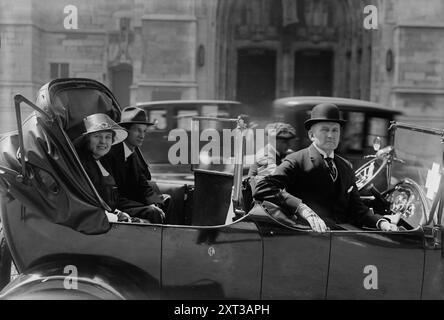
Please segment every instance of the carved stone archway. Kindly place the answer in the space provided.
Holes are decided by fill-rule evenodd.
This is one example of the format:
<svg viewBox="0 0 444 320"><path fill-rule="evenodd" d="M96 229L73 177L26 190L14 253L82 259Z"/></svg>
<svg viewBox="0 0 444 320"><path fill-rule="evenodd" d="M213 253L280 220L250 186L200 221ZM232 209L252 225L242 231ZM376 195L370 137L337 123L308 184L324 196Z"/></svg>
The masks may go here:
<svg viewBox="0 0 444 320"><path fill-rule="evenodd" d="M216 39L216 93L219 98L228 99L236 99L237 59L237 51L241 48L253 47L276 51L276 98L294 95L296 90L294 88L295 78L294 69L296 52L303 50L330 50L333 56L332 69L332 82L331 95L338 96L368 99L370 95L372 36L371 31L363 29L364 7L375 1L353 0L339 0L335 1L321 0L222 0L218 2L216 17L217 34Z"/></svg>

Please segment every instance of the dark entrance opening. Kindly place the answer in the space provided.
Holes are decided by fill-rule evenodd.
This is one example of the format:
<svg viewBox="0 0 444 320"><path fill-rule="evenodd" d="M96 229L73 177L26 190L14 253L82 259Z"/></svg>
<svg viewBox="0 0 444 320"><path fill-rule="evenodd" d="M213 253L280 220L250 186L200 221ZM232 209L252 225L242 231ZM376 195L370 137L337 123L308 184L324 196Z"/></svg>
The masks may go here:
<svg viewBox="0 0 444 320"><path fill-rule="evenodd" d="M276 90L276 52L272 50L252 48L238 50L237 80L236 95L236 99L245 105L248 113L255 116L259 115L265 117L271 114L271 109L272 101L276 98L275 94Z"/></svg>
<svg viewBox="0 0 444 320"><path fill-rule="evenodd" d="M133 67L129 64L123 63L110 68L111 78L111 83L112 91L116 98L122 108L127 107L130 103L130 87L132 83L133 79Z"/></svg>
<svg viewBox="0 0 444 320"><path fill-rule="evenodd" d="M332 96L333 55L332 51L320 50L304 50L295 52L294 95L297 96Z"/></svg>

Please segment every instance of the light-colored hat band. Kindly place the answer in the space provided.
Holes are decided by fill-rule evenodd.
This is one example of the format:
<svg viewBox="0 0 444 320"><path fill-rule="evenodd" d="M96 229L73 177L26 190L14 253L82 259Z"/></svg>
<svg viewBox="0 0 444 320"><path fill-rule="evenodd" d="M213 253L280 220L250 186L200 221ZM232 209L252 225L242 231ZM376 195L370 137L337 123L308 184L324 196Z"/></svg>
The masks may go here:
<svg viewBox="0 0 444 320"><path fill-rule="evenodd" d="M91 127L89 129L87 132L87 133L99 131L110 130L112 130L116 127L108 123L102 122L104 123L95 124Z"/></svg>

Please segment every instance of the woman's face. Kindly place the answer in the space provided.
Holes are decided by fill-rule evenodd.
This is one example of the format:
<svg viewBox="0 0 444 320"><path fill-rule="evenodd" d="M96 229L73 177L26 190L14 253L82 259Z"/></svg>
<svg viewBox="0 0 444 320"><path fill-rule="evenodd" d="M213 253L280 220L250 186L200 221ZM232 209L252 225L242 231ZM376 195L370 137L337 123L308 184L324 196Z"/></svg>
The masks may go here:
<svg viewBox="0 0 444 320"><path fill-rule="evenodd" d="M113 135L112 131L102 131L98 132L92 133L88 135L88 140L89 140L87 144L88 148L91 152L94 158L97 159L104 156L105 155L109 152L113 142Z"/></svg>

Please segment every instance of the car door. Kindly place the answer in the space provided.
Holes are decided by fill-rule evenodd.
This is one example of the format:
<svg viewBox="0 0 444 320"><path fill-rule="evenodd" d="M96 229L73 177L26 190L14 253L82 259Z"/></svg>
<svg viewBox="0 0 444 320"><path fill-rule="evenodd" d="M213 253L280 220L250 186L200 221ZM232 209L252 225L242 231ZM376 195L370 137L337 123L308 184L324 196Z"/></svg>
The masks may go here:
<svg viewBox="0 0 444 320"><path fill-rule="evenodd" d="M241 221L227 226L206 227L188 226L164 226L162 238L162 289L168 299L260 299L260 294L262 263L262 241L255 223Z"/></svg>
<svg viewBox="0 0 444 320"><path fill-rule="evenodd" d="M415 230L399 232L365 231L332 231L331 236L331 252L327 299L420 299L421 293L424 264L424 234L421 227Z"/></svg>
<svg viewBox="0 0 444 320"><path fill-rule="evenodd" d="M444 250L442 244L444 239L443 236L444 213L442 207L444 199L442 192L436 202L441 204L436 206L437 210L434 211L428 225L424 227L425 237L425 258L424 279L422 291L422 299L428 300L431 299L444 299ZM444 180L441 176L441 184L444 184ZM444 192L443 185L441 187Z"/></svg>
<svg viewBox="0 0 444 320"><path fill-rule="evenodd" d="M441 221L441 224L434 227L424 227L426 235L425 240L425 257L424 278L422 290L422 299L426 300L435 299L444 299L444 251L442 244L443 238L442 227L443 225Z"/></svg>
<svg viewBox="0 0 444 320"><path fill-rule="evenodd" d="M330 249L330 233L318 234L308 231L300 231L276 223L258 222L258 226L263 237L264 259L262 286L262 299L325 299L327 285Z"/></svg>

